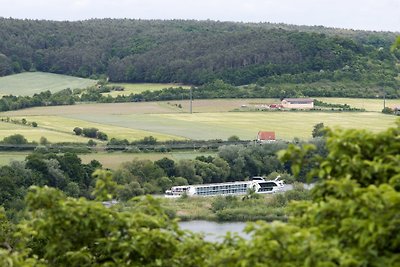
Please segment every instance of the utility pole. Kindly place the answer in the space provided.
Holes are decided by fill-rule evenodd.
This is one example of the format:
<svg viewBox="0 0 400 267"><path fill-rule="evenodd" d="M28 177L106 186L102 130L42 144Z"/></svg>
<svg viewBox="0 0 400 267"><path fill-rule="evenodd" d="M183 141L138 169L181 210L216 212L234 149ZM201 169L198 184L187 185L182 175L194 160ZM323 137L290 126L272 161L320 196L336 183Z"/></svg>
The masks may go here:
<svg viewBox="0 0 400 267"><path fill-rule="evenodd" d="M192 113L192 107L193 95L192 91L193 87L190 87L190 110L189 111L191 115Z"/></svg>
<svg viewBox="0 0 400 267"><path fill-rule="evenodd" d="M385 106L386 102L386 94L384 90L383 91L383 109L385 109L386 105Z"/></svg>

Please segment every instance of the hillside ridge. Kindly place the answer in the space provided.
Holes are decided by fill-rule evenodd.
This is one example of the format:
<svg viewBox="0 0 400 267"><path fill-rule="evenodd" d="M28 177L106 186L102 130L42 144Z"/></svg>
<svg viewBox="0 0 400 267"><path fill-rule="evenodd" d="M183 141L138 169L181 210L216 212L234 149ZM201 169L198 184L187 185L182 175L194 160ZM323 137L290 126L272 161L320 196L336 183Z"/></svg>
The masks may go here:
<svg viewBox="0 0 400 267"><path fill-rule="evenodd" d="M27 71L39 71L93 78L106 77L115 82L176 82L199 85L221 79L230 84L239 85L254 83L277 75L311 73L349 69L365 70L368 72L376 66L381 66L393 72L396 68L389 49L397 34L389 32L373 32L326 28L319 26L301 26L267 23L251 23L181 20L94 19L82 21L63 21L25 20L0 18L0 76Z"/></svg>

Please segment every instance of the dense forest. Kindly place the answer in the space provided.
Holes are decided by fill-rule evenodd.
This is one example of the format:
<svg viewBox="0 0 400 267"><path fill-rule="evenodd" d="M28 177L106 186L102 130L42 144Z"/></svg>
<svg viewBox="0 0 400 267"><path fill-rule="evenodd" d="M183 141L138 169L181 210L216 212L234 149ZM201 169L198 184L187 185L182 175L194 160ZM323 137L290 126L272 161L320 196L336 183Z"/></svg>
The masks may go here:
<svg viewBox="0 0 400 267"><path fill-rule="evenodd" d="M123 82L177 82L200 85L219 79L232 85L257 84L314 82L322 80L335 81L349 80L379 82L378 86L386 86L392 88L397 86L397 72L394 61L389 49L396 37L396 33L358 31L264 23L245 23L175 20L166 21L156 20L101 19L71 22L8 19L0 17L0 76L33 70L86 77L107 77L112 81Z"/></svg>

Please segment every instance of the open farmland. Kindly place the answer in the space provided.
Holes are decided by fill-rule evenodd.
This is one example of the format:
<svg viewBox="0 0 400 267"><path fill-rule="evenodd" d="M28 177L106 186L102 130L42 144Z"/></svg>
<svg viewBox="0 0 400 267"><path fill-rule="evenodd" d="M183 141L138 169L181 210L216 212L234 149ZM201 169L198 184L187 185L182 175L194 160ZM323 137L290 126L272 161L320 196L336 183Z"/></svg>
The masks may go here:
<svg viewBox="0 0 400 267"><path fill-rule="evenodd" d="M394 124L396 117L377 113L368 112L348 113L308 112L235 112L225 113L220 112L216 113L172 114L147 114L95 116L93 115L77 115L81 120L137 129L145 130L149 132L179 136L183 138L196 139L222 139L226 140L229 136L236 135L243 139L254 139L259 130L275 131L278 139L292 140L295 137L306 139L310 138L313 127L316 123L323 122L326 126L347 128L368 129L374 131L378 131L383 130Z"/></svg>
<svg viewBox="0 0 400 267"><path fill-rule="evenodd" d="M21 152L8 151L6 152L0 152L0 166L8 165L10 162L15 161L23 161L30 152L25 152L27 151Z"/></svg>
<svg viewBox="0 0 400 267"><path fill-rule="evenodd" d="M160 153L155 152L147 153L135 153L113 152L102 152L83 154L78 155L82 160L82 162L86 164L93 160L97 160L106 168L115 169L119 167L121 163L126 162L132 161L133 159L150 160L155 161L166 157L177 161L183 159L193 159L199 156L215 156L217 152L200 152L198 150L194 151L183 151ZM13 151L9 151L5 152L0 152L0 166L8 165L12 161L22 161L32 152L28 151L15 152Z"/></svg>
<svg viewBox="0 0 400 267"><path fill-rule="evenodd" d="M82 114L91 115L120 115L141 114L188 113L189 109L189 100L183 100L176 101L145 102L117 103L101 103L81 104L62 106L37 107L26 109L13 111L1 112L0 116L51 116L78 115ZM252 105L278 103L279 99L224 99L202 100L203 99L193 101L193 113L214 112L227 112L239 109L243 105ZM182 108L176 107L181 104Z"/></svg>
<svg viewBox="0 0 400 267"><path fill-rule="evenodd" d="M372 111L381 112L383 108L383 99L381 98L373 99L369 99L347 98L320 98L318 97L317 99L324 102L328 103L341 104L347 104L354 108L362 108L366 110L367 111ZM384 106L389 107L400 106L400 100L398 99L386 99L386 105Z"/></svg>
<svg viewBox="0 0 400 267"><path fill-rule="evenodd" d="M4 112L0 112L0 116L53 116L76 115L82 114L107 115L139 114L177 113L180 110L176 107L165 102L137 102L133 103L111 103L89 104L78 104L74 105L60 106L38 107L20 110Z"/></svg>
<svg viewBox="0 0 400 267"><path fill-rule="evenodd" d="M216 153L211 152L211 153L206 152L204 153L196 151L180 151L178 152L156 153L157 152L145 153L135 153L113 152L102 152L80 155L79 156L82 160L82 162L87 164L93 159L97 160L106 168L115 169L119 167L121 163L131 161L134 159L149 160L154 161L159 160L165 157L177 161L183 159L194 159L198 156L215 156ZM1 153L0 155L0 164L1 162Z"/></svg>
<svg viewBox="0 0 400 267"><path fill-rule="evenodd" d="M124 95L137 94L146 91L154 91L161 90L165 88L176 88L181 87L185 89L189 89L190 87L189 85L185 85L173 83L163 83L165 84L159 83L110 83L107 85L112 86L116 86L123 87L125 91L113 91L109 93L104 93L104 95L110 95L113 97L115 97L119 95Z"/></svg>
<svg viewBox="0 0 400 267"><path fill-rule="evenodd" d="M240 109L240 105L249 105L275 102L275 99L242 99L238 100L196 100L193 105L193 114L187 114L187 101L155 102L143 103L95 104L52 107L43 107L2 113L0 116L25 117L30 121L37 121L40 126L55 132L70 133L74 127L95 127L113 137L132 141L151 135L159 140L180 139L226 139L235 134L242 139L254 139L259 130L275 131L278 139L290 140L296 137L303 139L310 139L313 126L318 123L323 122L326 126L335 127L366 129L374 131L381 131L393 125L397 117L383 114L379 112L294 112L290 111L280 112L228 112L229 110ZM324 99L325 102L334 103L341 99ZM177 102L183 104L182 110L176 107ZM371 101L371 107L380 103ZM357 100L346 101L357 104Z"/></svg>
<svg viewBox="0 0 400 267"><path fill-rule="evenodd" d="M132 128L130 127L115 125L110 123L102 122L94 122L89 120L85 120L79 119L80 116L72 117L72 118L61 116L32 116L27 118L32 121L36 121L39 125L40 129L44 131L51 131L52 134L69 135L73 138L85 139L82 141L86 142L90 139L73 135L73 130L75 127L86 128L96 128L103 132L107 134L109 138L127 139L131 141L141 139L147 136L153 135L156 138L161 141L169 140L174 139L185 139L178 136ZM22 117L14 117L18 119L22 119ZM118 115L113 118L118 118ZM30 129L35 129L33 128L27 128Z"/></svg>
<svg viewBox="0 0 400 267"><path fill-rule="evenodd" d="M33 127L13 124L13 123L0 122L0 139L15 134L22 134L29 141L34 141L39 142L41 137L45 137L51 142L86 142L90 139L87 138L76 136L71 133L66 133L58 130L56 131L50 129L46 129L39 126L35 128Z"/></svg>
<svg viewBox="0 0 400 267"><path fill-rule="evenodd" d="M25 73L18 74L2 77L0 77L0 94L5 95L9 94L18 95L30 96L36 93L39 93L48 90L53 93L67 88L74 89L80 88L84 88L95 85L98 81L94 80L70 76L49 73L37 72L27 72Z"/></svg>

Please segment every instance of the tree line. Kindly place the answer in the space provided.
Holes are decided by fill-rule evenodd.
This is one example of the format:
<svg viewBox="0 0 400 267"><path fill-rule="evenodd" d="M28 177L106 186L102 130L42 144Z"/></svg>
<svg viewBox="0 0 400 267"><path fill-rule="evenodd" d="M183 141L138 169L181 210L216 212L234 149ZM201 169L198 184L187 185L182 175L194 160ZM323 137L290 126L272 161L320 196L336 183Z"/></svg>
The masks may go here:
<svg viewBox="0 0 400 267"><path fill-rule="evenodd" d="M70 105L74 104L76 98L73 93L72 89L65 89L58 92L52 93L48 90L43 92L37 93L32 96L22 96L6 95L1 97L0 102L0 111L4 111L15 110L33 107L44 106Z"/></svg>

